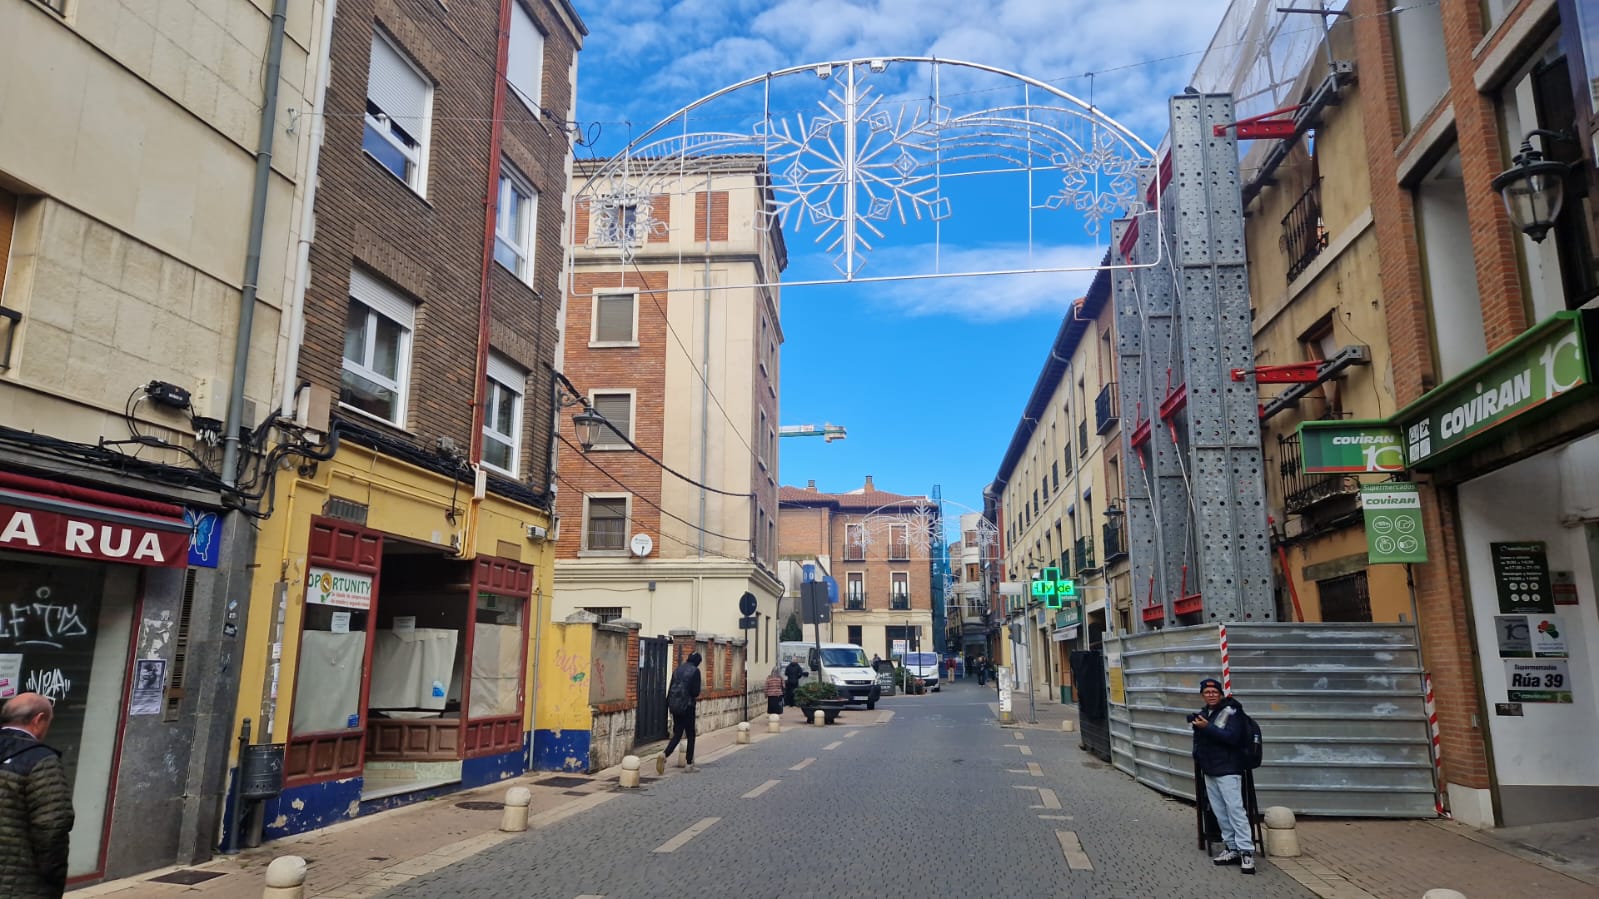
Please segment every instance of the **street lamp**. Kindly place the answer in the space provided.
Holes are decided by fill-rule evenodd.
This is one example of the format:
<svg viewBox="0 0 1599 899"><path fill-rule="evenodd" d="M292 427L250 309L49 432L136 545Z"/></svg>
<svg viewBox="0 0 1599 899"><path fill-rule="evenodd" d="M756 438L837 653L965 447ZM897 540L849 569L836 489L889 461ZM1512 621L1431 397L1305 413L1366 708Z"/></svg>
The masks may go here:
<svg viewBox="0 0 1599 899"><path fill-rule="evenodd" d="M1519 230L1536 242L1541 242L1554 224L1562 208L1564 187L1570 168L1566 163L1545 159L1544 154L1532 146L1532 138L1537 135L1547 140L1570 141L1572 137L1562 132L1534 129L1525 136L1513 161L1513 166L1493 179L1491 187L1502 196L1508 215Z"/></svg>
<svg viewBox="0 0 1599 899"><path fill-rule="evenodd" d="M585 453L591 450L594 445L599 429L608 426L608 421L589 406L585 406L580 412L574 415L572 420L580 446Z"/></svg>

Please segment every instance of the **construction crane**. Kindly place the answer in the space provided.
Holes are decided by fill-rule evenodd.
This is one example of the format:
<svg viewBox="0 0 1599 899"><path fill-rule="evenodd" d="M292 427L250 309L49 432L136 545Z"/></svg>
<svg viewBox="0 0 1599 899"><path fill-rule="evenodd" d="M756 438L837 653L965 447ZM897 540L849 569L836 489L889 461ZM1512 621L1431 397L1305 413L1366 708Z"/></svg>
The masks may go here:
<svg viewBox="0 0 1599 899"><path fill-rule="evenodd" d="M835 440L847 439L846 428L828 423L819 427L815 425L791 425L779 427L779 437L810 437L821 436L826 442L830 443Z"/></svg>

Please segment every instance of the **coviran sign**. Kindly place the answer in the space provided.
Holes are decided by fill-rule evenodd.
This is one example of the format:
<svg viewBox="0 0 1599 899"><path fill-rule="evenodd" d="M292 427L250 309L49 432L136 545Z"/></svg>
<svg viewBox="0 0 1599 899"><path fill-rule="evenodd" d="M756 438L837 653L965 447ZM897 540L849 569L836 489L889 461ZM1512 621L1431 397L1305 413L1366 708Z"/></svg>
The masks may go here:
<svg viewBox="0 0 1599 899"><path fill-rule="evenodd" d="M1562 312L1543 322L1459 376L1432 391L1395 416L1405 442L1407 462L1414 468L1460 447L1480 434L1592 382L1580 313Z"/></svg>
<svg viewBox="0 0 1599 899"><path fill-rule="evenodd" d="M186 565L190 534L180 521L167 524L154 521L147 525L85 515L72 511L52 511L0 503L0 549L21 550L155 567L182 567Z"/></svg>

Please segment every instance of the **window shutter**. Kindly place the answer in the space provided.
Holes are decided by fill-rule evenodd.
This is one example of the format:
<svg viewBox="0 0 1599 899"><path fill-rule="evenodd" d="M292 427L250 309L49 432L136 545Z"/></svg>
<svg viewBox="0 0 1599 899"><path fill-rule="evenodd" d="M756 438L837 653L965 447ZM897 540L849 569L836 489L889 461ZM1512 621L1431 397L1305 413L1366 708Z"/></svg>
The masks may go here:
<svg viewBox="0 0 1599 899"><path fill-rule="evenodd" d="M596 395L593 401L594 408L610 422L615 431L624 437L630 436L631 403L632 396L625 394ZM599 440L609 443L614 442L610 436L602 436ZM626 442L622 440L615 440L616 443Z"/></svg>
<svg viewBox="0 0 1599 899"><path fill-rule="evenodd" d="M541 77L544 42L543 36L526 10L518 3L513 3L507 76L508 80L525 104L536 107L541 103Z"/></svg>
<svg viewBox="0 0 1599 899"><path fill-rule="evenodd" d="M486 372L488 377L504 386L519 396L525 395L527 373L499 355L491 353L487 360Z"/></svg>
<svg viewBox="0 0 1599 899"><path fill-rule="evenodd" d="M373 32L371 59L367 97L416 139L422 140L421 128L427 111L429 83L405 57L381 34Z"/></svg>
<svg viewBox="0 0 1599 899"><path fill-rule="evenodd" d="M597 299L596 328L595 340L611 342L633 341L633 319L634 295L628 294L600 295Z"/></svg>
<svg viewBox="0 0 1599 899"><path fill-rule="evenodd" d="M349 295L379 314L396 322L408 330L414 330L416 304L372 274L361 268L353 268L351 274Z"/></svg>

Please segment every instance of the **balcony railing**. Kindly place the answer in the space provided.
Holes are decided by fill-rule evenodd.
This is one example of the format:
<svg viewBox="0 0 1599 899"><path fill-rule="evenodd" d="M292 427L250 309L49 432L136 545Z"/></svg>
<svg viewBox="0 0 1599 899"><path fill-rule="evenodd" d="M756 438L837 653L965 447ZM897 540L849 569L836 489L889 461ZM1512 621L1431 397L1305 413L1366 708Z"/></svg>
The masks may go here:
<svg viewBox="0 0 1599 899"><path fill-rule="evenodd" d="M1282 221L1283 232L1282 243L1288 261L1288 280L1291 282L1308 268L1313 261L1328 245L1328 236L1322 216L1320 197L1321 179L1317 178L1296 201Z"/></svg>
<svg viewBox="0 0 1599 899"><path fill-rule="evenodd" d="M1085 418L1079 422L1078 431L1078 449L1080 457L1086 457L1089 449L1088 440L1088 420Z"/></svg>
<svg viewBox="0 0 1599 899"><path fill-rule="evenodd" d="M910 598L908 593L901 593L897 592L891 594L891 603L890 608L893 610L908 610L910 607Z"/></svg>
<svg viewBox="0 0 1599 899"><path fill-rule="evenodd" d="M864 593L847 593L845 600L845 610L852 611L861 611L865 609L866 598Z"/></svg>
<svg viewBox="0 0 1599 899"><path fill-rule="evenodd" d="M1106 563L1128 556L1126 540L1123 524L1119 522L1107 522L1102 526L1103 553Z"/></svg>
<svg viewBox="0 0 1599 899"><path fill-rule="evenodd" d="M1351 495L1358 492L1358 484L1354 479L1342 474L1307 474L1303 470L1300 440L1297 435L1279 436L1279 466L1285 510L1290 513L1299 513L1333 497Z"/></svg>
<svg viewBox="0 0 1599 899"><path fill-rule="evenodd" d="M1094 549L1094 543L1091 537L1081 537L1074 542L1073 555L1073 570L1077 573L1096 569Z"/></svg>
<svg viewBox="0 0 1599 899"><path fill-rule="evenodd" d="M1102 388L1095 401L1096 433L1103 434L1118 422L1117 392L1115 382L1109 382Z"/></svg>

